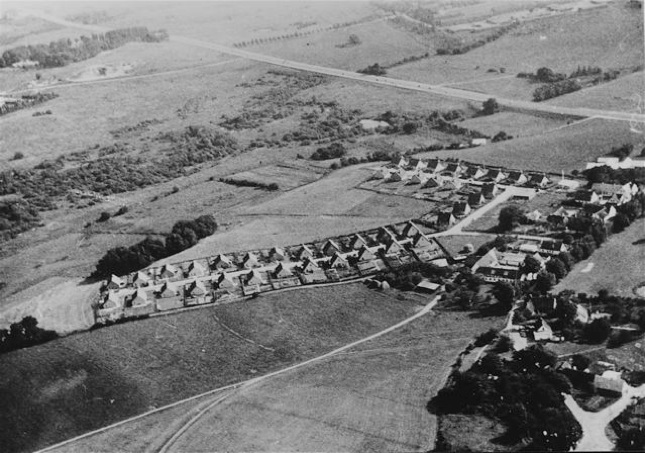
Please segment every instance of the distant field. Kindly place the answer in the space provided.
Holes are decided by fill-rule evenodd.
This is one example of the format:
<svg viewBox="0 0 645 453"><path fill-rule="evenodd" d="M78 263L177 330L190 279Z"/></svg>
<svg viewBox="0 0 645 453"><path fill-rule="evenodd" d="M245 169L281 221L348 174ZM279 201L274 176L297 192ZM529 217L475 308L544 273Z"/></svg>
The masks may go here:
<svg viewBox="0 0 645 453"><path fill-rule="evenodd" d="M373 193L368 199L346 212L347 215L366 216L377 216L379 212L389 217L398 217L396 216L411 218L420 217L433 209L434 205L427 201L419 200L408 197L384 195L384 194Z"/></svg>
<svg viewBox="0 0 645 453"><path fill-rule="evenodd" d="M489 94L492 97L497 97L517 100L532 101L533 97L532 94L539 84L533 84L525 79L513 77L500 78L494 79L488 79L474 80L470 82L454 85L453 87L471 91Z"/></svg>
<svg viewBox="0 0 645 453"><path fill-rule="evenodd" d="M504 166L510 168L560 173L563 169L567 173L575 169L583 170L586 162L595 161L596 157L604 155L614 147L627 143L631 143L637 146L642 142L642 135L631 132L629 122L592 119L568 126L539 136L525 137L509 141L490 144L477 148L454 151L442 151L423 154L419 157L429 158L436 157L454 157L484 164Z"/></svg>
<svg viewBox="0 0 645 453"><path fill-rule="evenodd" d="M234 393L212 409L184 434L173 447L176 451L198 451L212 449L215 444L218 449L234 451L278 450L283 451L429 451L435 446L436 418L426 411L426 403L441 387L457 354L474 336L491 327L500 325L501 318L470 318L467 313L440 313L430 314L405 327L325 361L274 377ZM66 447L70 451L105 451L113 447L131 451L143 447L140 437L149 439L157 432L157 448L179 428L169 424L167 415L153 416L160 424L154 424L144 419L129 426L107 431Z"/></svg>
<svg viewBox="0 0 645 453"><path fill-rule="evenodd" d="M396 292L386 294L368 290L362 283L318 289L308 289L267 296L234 306L222 306L127 323L64 338L39 346L0 355L3 372L0 378L0 393L3 403L0 409L0 438L5 452L30 451L158 406L227 384L249 378L322 353L385 328L410 315L418 304L414 301L397 299ZM253 338L276 351L263 350L232 335L218 325L213 315L230 321L239 333Z"/></svg>
<svg viewBox="0 0 645 453"><path fill-rule="evenodd" d="M554 288L555 292L570 289L576 292L583 292L595 294L602 289L607 289L609 293L627 297L637 297L633 292L634 287L645 282L645 219L639 219L622 233L611 236L608 241L595 251L589 259L577 263L568 275Z"/></svg>
<svg viewBox="0 0 645 453"><path fill-rule="evenodd" d="M503 131L514 137L523 137L543 134L566 124L565 118L546 117L542 116L503 111L493 115L470 118L458 124L462 127L475 130L492 137L499 132Z"/></svg>
<svg viewBox="0 0 645 453"><path fill-rule="evenodd" d="M348 70L359 70L375 63L386 65L396 62L407 56L424 55L429 49L417 41L410 35L391 26L384 21L367 24L315 34L296 39L291 39L248 48L256 52L298 61ZM361 44L342 48L336 47L348 42L349 34L355 34L361 39Z"/></svg>
<svg viewBox="0 0 645 453"><path fill-rule="evenodd" d="M323 175L301 167L281 165L271 165L257 168L228 176L227 178L237 181L246 181L263 184L277 184L281 190L287 190L316 181Z"/></svg>

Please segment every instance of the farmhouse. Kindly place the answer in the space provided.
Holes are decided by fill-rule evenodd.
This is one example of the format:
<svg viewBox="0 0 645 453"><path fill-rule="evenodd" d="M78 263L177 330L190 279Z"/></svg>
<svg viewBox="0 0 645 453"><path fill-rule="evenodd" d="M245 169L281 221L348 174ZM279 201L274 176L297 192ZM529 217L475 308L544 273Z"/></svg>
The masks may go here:
<svg viewBox="0 0 645 453"><path fill-rule="evenodd" d="M623 186L616 184L596 183L592 185L591 190L598 194L599 197L602 202L608 202L620 205L631 200L632 194L631 186L627 184Z"/></svg>
<svg viewBox="0 0 645 453"><path fill-rule="evenodd" d="M535 341L549 341L553 340L554 336L553 335L553 331L549 324L541 317L540 320L536 328L533 332L533 334Z"/></svg>
<svg viewBox="0 0 645 453"><path fill-rule="evenodd" d="M582 209L585 213L593 218L601 221L605 223L612 219L618 213L613 205L587 205Z"/></svg>
<svg viewBox="0 0 645 453"><path fill-rule="evenodd" d="M520 276L519 268L525 259L525 255L516 253L507 252L503 253L493 248L473 265L472 269L473 273L477 273L481 275L484 280L489 282L502 281L515 282Z"/></svg>
<svg viewBox="0 0 645 453"><path fill-rule="evenodd" d="M233 267L233 264L231 260L226 256L222 254L219 254L213 261L212 265L214 269L220 270L229 268Z"/></svg>
<svg viewBox="0 0 645 453"><path fill-rule="evenodd" d="M563 252L567 252L568 250L567 246L561 241L552 241L545 241L541 242L540 247L540 254L552 255L556 256Z"/></svg>
<svg viewBox="0 0 645 453"><path fill-rule="evenodd" d="M109 290L113 290L120 289L125 287L127 282L119 277L112 274L107 282L106 287Z"/></svg>

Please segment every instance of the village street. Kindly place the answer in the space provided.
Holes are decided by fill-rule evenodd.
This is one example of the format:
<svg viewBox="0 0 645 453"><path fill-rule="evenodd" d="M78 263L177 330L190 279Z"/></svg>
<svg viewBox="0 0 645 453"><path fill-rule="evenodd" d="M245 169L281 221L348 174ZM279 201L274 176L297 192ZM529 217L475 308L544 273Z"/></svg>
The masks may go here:
<svg viewBox="0 0 645 453"><path fill-rule="evenodd" d="M619 415L630 405L634 403L636 398L645 398L645 384L636 388L626 385L621 398L610 406L596 413L584 411L573 398L570 394L565 395L565 403L576 419L581 425L583 433L582 437L576 447L575 451L612 451L615 447L613 443L607 437L605 430L610 422Z"/></svg>

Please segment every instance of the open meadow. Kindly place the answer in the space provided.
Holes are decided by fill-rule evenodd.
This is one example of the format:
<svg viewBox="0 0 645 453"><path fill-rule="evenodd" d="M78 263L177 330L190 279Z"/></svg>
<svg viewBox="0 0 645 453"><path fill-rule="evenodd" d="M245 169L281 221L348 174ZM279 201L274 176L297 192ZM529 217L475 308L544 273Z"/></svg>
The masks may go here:
<svg viewBox="0 0 645 453"><path fill-rule="evenodd" d="M265 296L235 305L213 307L131 322L70 336L42 345L0 355L3 372L0 378L0 393L3 404L0 410L0 438L5 452L31 451L159 406L235 382L250 378L323 353L383 329L412 314L419 304L415 299L396 298L397 292L382 293L367 289L362 283L323 288L291 291ZM241 339L220 326L219 322L228 323L239 335L256 341L261 347Z"/></svg>
<svg viewBox="0 0 645 453"><path fill-rule="evenodd" d="M597 294L599 290L606 289L609 293L625 297L635 297L634 288L641 284L645 283L645 220L641 219L636 221L622 233L612 235L589 259L578 262L566 277L554 287L554 291L571 290L577 293L584 292L591 294Z"/></svg>
<svg viewBox="0 0 645 453"><path fill-rule="evenodd" d="M389 451L432 450L435 441L436 417L427 411L426 404L443 385L457 354L479 333L502 322L500 318L471 318L468 313L438 312L425 316L404 327L320 362L278 375L232 392L203 416L173 444L171 451L200 451L212 449L235 451ZM161 448L179 427L160 423L152 424L145 418L129 425L106 431L66 446L64 451L106 451L108 445L131 451L150 446L132 433L138 432L142 439L152 439L152 432L157 434L153 447ZM165 414L151 416L161 422Z"/></svg>

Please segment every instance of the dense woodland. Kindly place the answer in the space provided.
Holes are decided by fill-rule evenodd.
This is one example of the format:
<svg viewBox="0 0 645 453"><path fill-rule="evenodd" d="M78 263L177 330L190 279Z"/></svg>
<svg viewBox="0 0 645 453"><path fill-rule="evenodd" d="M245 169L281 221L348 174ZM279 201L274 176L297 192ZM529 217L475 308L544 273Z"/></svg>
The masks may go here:
<svg viewBox="0 0 645 453"><path fill-rule="evenodd" d="M0 57L0 68L7 67L27 61L36 62L39 67L46 68L65 66L71 63L86 60L95 56L102 52L120 47L130 42L159 42L167 39L169 35L164 31L151 32L145 27L131 27L120 29L112 30L102 34L92 34L91 37L84 36L74 39L62 39L45 44L21 46L6 50Z"/></svg>

